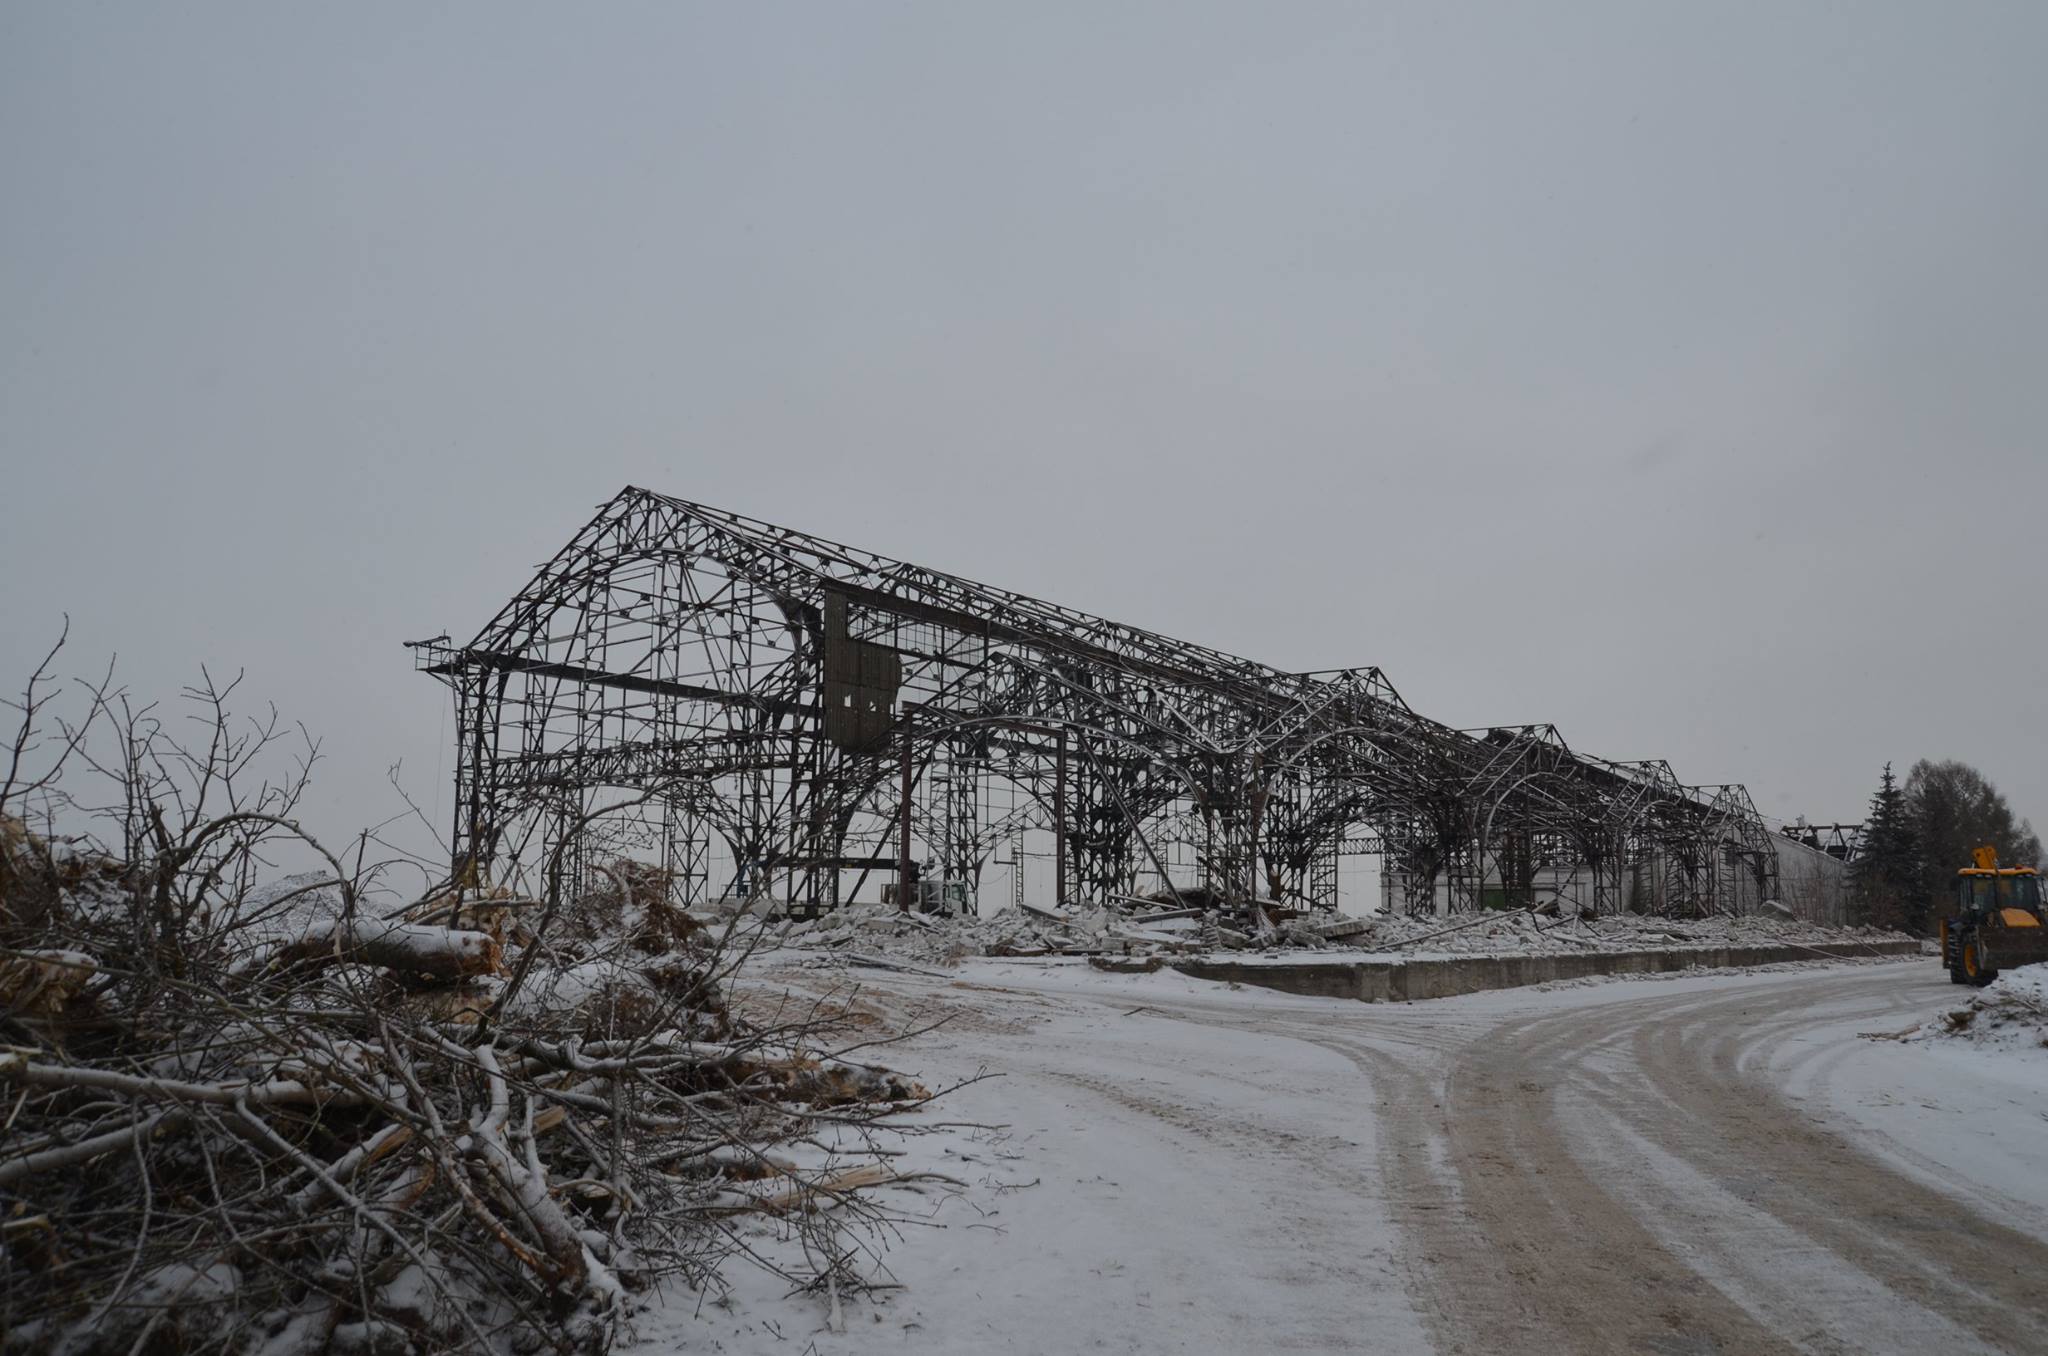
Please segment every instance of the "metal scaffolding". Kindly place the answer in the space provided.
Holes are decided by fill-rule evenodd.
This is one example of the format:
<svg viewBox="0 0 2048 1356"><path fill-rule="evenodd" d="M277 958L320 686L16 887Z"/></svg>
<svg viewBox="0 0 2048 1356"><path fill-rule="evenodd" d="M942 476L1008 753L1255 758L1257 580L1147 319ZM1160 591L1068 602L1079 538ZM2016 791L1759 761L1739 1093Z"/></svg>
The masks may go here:
<svg viewBox="0 0 2048 1356"><path fill-rule="evenodd" d="M1136 894L1333 908L1342 856L1378 854L1389 908L1450 912L1561 899L1587 907L1692 914L1743 911L1776 893L1777 858L1764 822L1741 786L1685 786L1663 762L1616 763L1574 752L1550 725L1458 730L1416 714L1376 667L1298 674L670 496L630 487L613 499L469 643L414 642L418 665L452 688L457 714L455 878L472 884L536 855L574 873L598 850L659 854L686 894L735 893L806 913L879 893L970 908L998 851L1020 899L1027 864L1050 864L1048 903L1079 907Z"/></svg>

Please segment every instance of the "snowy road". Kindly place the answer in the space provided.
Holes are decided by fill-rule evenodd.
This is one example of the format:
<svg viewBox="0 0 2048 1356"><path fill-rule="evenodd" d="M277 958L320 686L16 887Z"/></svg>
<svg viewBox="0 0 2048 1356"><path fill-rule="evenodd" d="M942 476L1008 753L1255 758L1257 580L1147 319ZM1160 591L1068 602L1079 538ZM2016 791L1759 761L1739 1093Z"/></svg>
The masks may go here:
<svg viewBox="0 0 2048 1356"><path fill-rule="evenodd" d="M970 968L973 984L891 978L884 1001L951 1007L960 1023L917 1047L931 1076L960 1075L983 1063L1007 1076L964 1090L952 1114L1010 1125L1008 1136L959 1147L958 1175L979 1175L978 1208L955 1202L890 1255L907 1288L843 1335L809 1333L819 1351L1287 1351L1771 1353L2048 1351L2048 1065L1858 1038L1902 1029L1955 1003L1931 962L1517 991L1386 1007L1215 988L1171 976L1124 977L1014 965ZM727 1349L755 1349L742 1320Z"/></svg>

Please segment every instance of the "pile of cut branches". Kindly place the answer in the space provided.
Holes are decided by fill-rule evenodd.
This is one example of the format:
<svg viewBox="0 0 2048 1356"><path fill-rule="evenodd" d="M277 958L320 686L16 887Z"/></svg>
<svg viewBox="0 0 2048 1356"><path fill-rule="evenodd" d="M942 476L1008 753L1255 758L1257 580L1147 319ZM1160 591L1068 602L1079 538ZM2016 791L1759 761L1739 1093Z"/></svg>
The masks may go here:
<svg viewBox="0 0 2048 1356"><path fill-rule="evenodd" d="M279 738L275 721L237 734L213 685L194 691L203 737L185 741L101 687L89 689L114 753L91 762L115 789L99 806L59 791L55 767L95 755L82 724L42 735L43 692L32 680L0 799L0 1329L6 1350L71 1353L228 1352L604 1351L640 1293L666 1278L715 1286L721 1262L749 1245L739 1220L768 1211L788 1220L828 1269L792 1279L822 1289L853 1284L843 1232L879 1212L852 1192L887 1175L835 1151L806 1172L776 1146L859 1147L883 1118L927 1100L926 1090L883 1070L830 1058L831 1014L812 1008L774 1025L740 1021L723 992L746 947L673 905L653 868L613 863L607 884L583 900L431 885L408 902L306 836L292 816L315 752L308 744L294 777L248 785L254 757ZM316 869L263 888L258 874L294 852ZM69 814L99 831L67 838L55 830Z"/></svg>

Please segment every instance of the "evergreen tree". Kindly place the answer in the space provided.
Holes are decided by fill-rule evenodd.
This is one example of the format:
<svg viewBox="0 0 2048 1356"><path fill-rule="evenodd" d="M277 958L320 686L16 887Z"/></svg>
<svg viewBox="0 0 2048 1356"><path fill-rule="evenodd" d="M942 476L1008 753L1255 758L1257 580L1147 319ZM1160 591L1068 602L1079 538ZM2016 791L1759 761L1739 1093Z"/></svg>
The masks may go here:
<svg viewBox="0 0 2048 1356"><path fill-rule="evenodd" d="M1971 850L1987 844L1995 849L2002 866L2032 866L2041 863L2042 845L2027 821L2018 817L1998 789L1978 770L1961 761L1919 761L1912 767L1901 790L1919 861L1917 894L1922 907L1945 908L1959 868L1972 865Z"/></svg>
<svg viewBox="0 0 2048 1356"><path fill-rule="evenodd" d="M1880 786L1871 798L1858 853L1850 869L1850 922L1913 931L1925 930L1927 901L1922 897L1922 866L1913 819L1909 812L1906 797L1887 762L1882 771Z"/></svg>

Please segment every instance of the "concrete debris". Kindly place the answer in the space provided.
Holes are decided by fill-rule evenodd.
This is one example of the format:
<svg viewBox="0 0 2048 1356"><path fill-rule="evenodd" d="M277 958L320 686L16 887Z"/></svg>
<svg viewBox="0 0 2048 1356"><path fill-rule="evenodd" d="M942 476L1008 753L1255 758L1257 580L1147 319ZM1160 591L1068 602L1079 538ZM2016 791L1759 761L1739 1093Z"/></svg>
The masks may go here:
<svg viewBox="0 0 2048 1356"><path fill-rule="evenodd" d="M1249 913L1197 908L1159 909L1156 902L1131 897L1106 907L1059 912L1028 906L983 916L916 915L877 903L851 905L813 920L782 923L781 945L803 951L836 954L849 962L867 965L947 966L970 957L1167 957L1228 952L1436 955L1516 955L1774 945L1823 945L1897 937L1879 929L1822 926L1767 914L1690 920L1622 915L1595 919L1572 915L1548 918L1527 910L1442 916L1378 915L1363 917L1293 911L1265 902L1266 936L1259 937Z"/></svg>
<svg viewBox="0 0 2048 1356"><path fill-rule="evenodd" d="M872 963L879 958L942 966L970 956L1033 957L1064 955L1145 954L1202 950L1191 918L1143 927L1117 910L1102 909L1066 914L1037 909L1010 910L989 916L947 917L900 912L892 906L865 904L847 907L811 921L790 922L783 936L783 944L809 950L840 952Z"/></svg>

